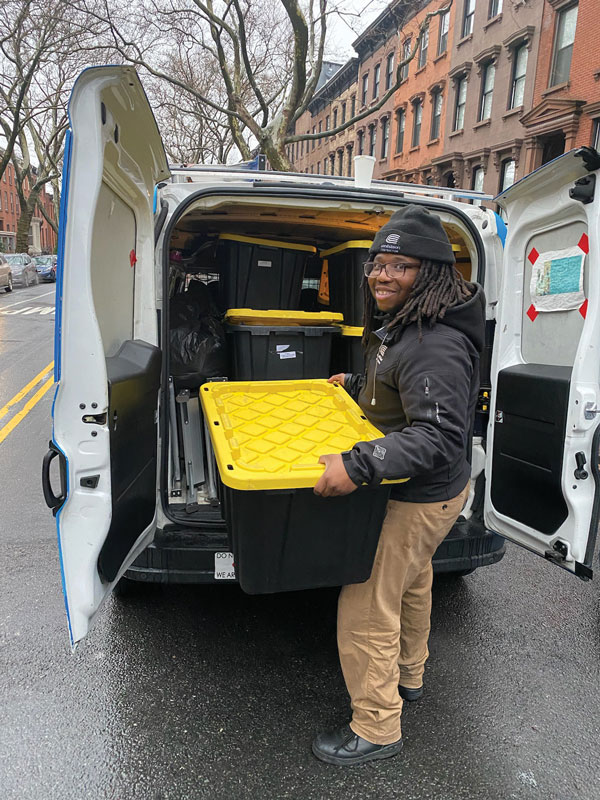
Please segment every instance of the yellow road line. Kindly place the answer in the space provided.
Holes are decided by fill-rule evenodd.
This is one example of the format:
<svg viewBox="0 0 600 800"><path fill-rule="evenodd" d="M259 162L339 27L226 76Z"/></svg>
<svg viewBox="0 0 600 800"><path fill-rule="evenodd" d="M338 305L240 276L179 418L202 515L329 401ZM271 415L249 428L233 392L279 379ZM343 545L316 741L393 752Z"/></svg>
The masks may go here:
<svg viewBox="0 0 600 800"><path fill-rule="evenodd" d="M0 430L0 445L7 437L18 425L24 418L34 407L39 401L54 384L54 378L50 377L41 387L30 399L19 413L9 420Z"/></svg>
<svg viewBox="0 0 600 800"><path fill-rule="evenodd" d="M7 403L4 407L0 408L0 420L4 417L14 405L21 401L35 385L43 380L51 369L55 366L53 361L41 371Z"/></svg>

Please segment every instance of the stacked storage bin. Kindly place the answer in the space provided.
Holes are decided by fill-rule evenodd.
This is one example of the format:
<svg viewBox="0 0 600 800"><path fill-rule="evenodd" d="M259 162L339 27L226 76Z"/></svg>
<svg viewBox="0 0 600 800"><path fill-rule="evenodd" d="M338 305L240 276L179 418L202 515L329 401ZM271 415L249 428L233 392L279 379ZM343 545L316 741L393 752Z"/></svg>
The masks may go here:
<svg viewBox="0 0 600 800"><path fill-rule="evenodd" d="M230 343L231 373L232 380L289 380L328 377L331 373L332 341L340 335L341 314L322 312L307 312L279 310L231 309L226 313L226 329Z"/></svg>
<svg viewBox="0 0 600 800"><path fill-rule="evenodd" d="M367 421L359 408L341 386L329 384L325 380L207 383L201 388L200 395L223 484L222 496L237 576L243 590L252 594L341 585L367 580L370 574L389 493L389 486L363 487L344 497L324 498L314 495L313 488L324 469L317 461L322 454L338 453L351 448L358 441L379 438L382 434Z"/></svg>
<svg viewBox="0 0 600 800"><path fill-rule="evenodd" d="M222 267L220 279L220 303L222 308L285 309L299 308L302 283L307 260L317 252L314 246L235 235L224 233L219 236L217 247L217 259Z"/></svg>
<svg viewBox="0 0 600 800"><path fill-rule="evenodd" d="M363 328L358 326L354 326L340 325L340 336L335 338L333 342L332 355L332 374L343 373L363 374L365 369L365 352L362 343Z"/></svg>

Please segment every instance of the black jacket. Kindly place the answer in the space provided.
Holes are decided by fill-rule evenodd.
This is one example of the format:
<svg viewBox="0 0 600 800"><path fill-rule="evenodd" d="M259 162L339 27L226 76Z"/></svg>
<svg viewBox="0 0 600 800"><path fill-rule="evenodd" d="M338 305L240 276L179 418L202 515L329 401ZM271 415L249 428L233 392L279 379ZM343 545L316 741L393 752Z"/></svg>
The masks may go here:
<svg viewBox="0 0 600 800"><path fill-rule="evenodd" d="M479 356L484 344L485 320L485 296L480 286L473 285L475 291L470 300L447 311L445 318L431 327L424 322L420 342L417 323L388 330L387 326L372 334L366 352L366 375L346 375L345 387L357 400L364 414L386 436L370 442L358 442L343 458L348 474L355 483L378 484L383 478L409 478L408 482L393 486L391 498L412 502L434 502L452 498L461 492L470 476L471 438L479 386Z"/></svg>

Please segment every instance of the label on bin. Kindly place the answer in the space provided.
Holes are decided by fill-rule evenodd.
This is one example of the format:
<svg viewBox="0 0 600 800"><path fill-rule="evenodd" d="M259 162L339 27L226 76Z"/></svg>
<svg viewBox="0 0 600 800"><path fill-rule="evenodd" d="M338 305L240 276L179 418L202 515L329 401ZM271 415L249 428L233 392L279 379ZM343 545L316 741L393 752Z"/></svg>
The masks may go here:
<svg viewBox="0 0 600 800"><path fill-rule="evenodd" d="M214 574L215 580L235 580L236 578L235 569L233 559L233 553L229 552L215 552L215 567Z"/></svg>
<svg viewBox="0 0 600 800"><path fill-rule="evenodd" d="M296 358L296 351L286 351L284 352L280 352L279 355L280 359L285 359Z"/></svg>
<svg viewBox="0 0 600 800"><path fill-rule="evenodd" d="M288 349L289 347L289 345L285 344L283 345L276 345L276 352L279 353L280 353Z"/></svg>
<svg viewBox="0 0 600 800"><path fill-rule="evenodd" d="M258 260L257 262L257 266L262 267L271 267L272 265L272 261Z"/></svg>

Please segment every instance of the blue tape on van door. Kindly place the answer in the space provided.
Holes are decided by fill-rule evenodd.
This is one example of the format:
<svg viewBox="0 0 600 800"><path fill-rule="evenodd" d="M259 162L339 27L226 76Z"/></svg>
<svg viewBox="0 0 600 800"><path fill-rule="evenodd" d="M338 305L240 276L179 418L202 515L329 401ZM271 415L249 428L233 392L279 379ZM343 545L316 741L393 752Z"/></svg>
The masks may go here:
<svg viewBox="0 0 600 800"><path fill-rule="evenodd" d="M507 229L506 224L501 216L494 211L496 222L496 227L497 233L501 241L503 247L504 249L507 233Z"/></svg>
<svg viewBox="0 0 600 800"><path fill-rule="evenodd" d="M55 312L54 361L54 370L55 392L52 407L52 417L54 421L54 408L58 391L61 372L62 309L65 237L66 231L72 144L72 132L69 128L66 135L63 163L63 169L59 215L59 232L57 254L57 266ZM60 519L64 503L56 513L56 527L62 587L71 645L73 645L73 635L69 608L67 599L66 586L60 531ZM68 498L69 476L69 463L66 455L56 443L53 434L53 441L64 457L66 466L66 485Z"/></svg>

